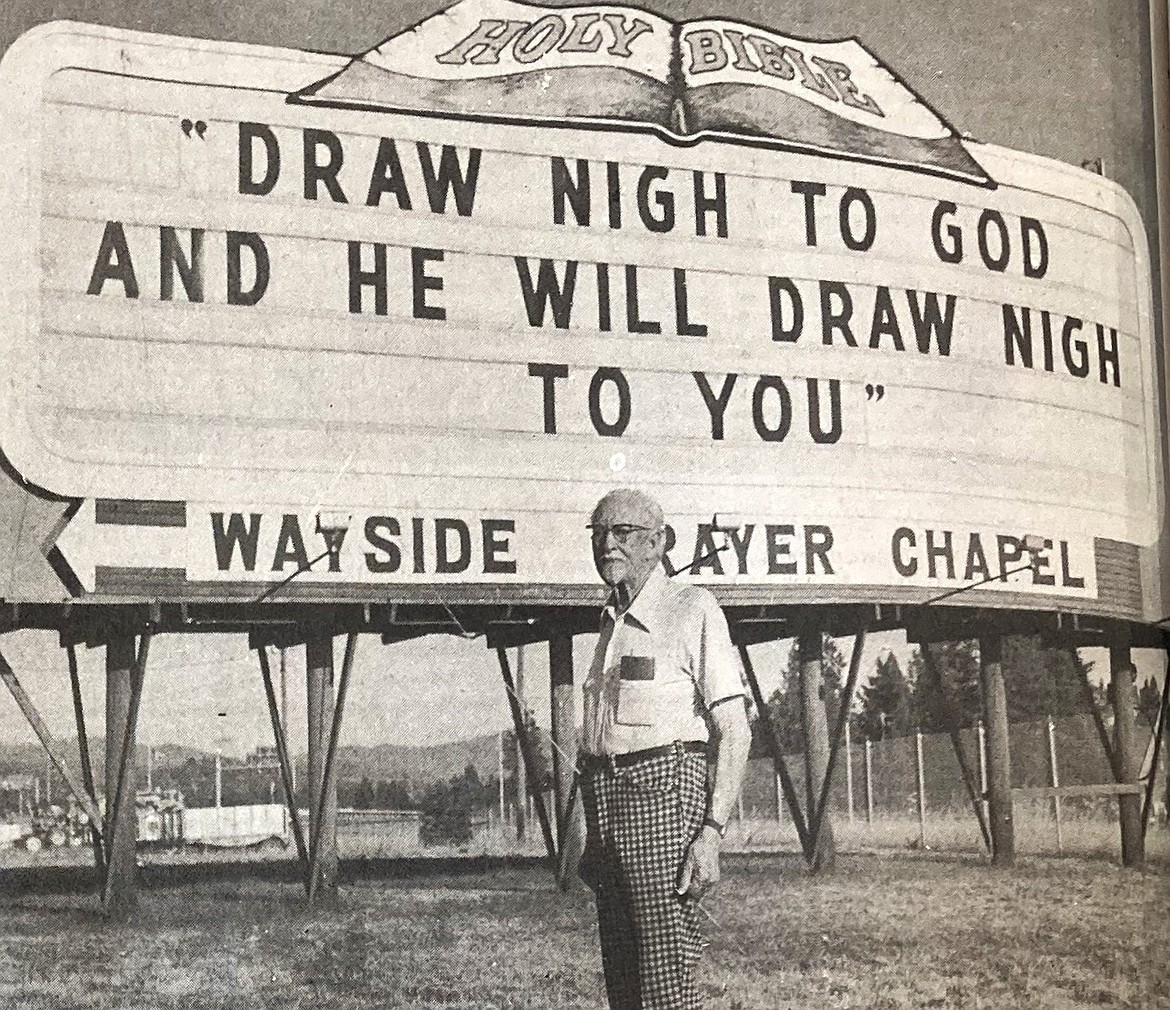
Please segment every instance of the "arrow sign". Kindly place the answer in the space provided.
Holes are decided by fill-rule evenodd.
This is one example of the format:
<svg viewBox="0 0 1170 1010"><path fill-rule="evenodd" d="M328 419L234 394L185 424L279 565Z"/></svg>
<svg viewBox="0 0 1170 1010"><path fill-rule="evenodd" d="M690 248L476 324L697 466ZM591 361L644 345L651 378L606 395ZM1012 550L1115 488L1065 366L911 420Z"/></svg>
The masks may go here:
<svg viewBox="0 0 1170 1010"><path fill-rule="evenodd" d="M186 569L185 542L185 509L178 503L126 502L86 499L57 539L55 546L86 592L95 591L97 569L102 567L145 570Z"/></svg>

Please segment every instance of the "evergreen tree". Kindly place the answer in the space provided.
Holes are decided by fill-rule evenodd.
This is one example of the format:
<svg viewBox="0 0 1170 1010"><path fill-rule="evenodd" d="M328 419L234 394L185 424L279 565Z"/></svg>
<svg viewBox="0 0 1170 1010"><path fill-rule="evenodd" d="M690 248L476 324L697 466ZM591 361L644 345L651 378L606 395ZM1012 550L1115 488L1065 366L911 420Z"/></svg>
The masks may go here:
<svg viewBox="0 0 1170 1010"><path fill-rule="evenodd" d="M526 710L525 715L526 736L529 745L533 766L533 774L528 775L526 770L526 792L529 796L546 792L552 788L552 761L551 748L548 737L537 725L532 710ZM515 731L509 730L504 733L503 743L505 782L510 784L509 791L514 803L516 798L516 773L517 751Z"/></svg>
<svg viewBox="0 0 1170 1010"><path fill-rule="evenodd" d="M953 642L935 643L930 646L935 668L947 705L941 703L936 682L929 672L920 648L912 654L908 669L912 685L911 723L926 732L940 732L948 730L948 711L957 724L954 728L972 727L982 716L982 699L977 648L975 641L965 640Z"/></svg>
<svg viewBox="0 0 1170 1010"><path fill-rule="evenodd" d="M862 687L859 693L859 710L854 718L854 726L862 737L873 740L880 740L888 737L905 735L912 730L911 706L912 696L911 686L896 657L892 653L883 659L879 657L876 661L874 674L869 683Z"/></svg>
<svg viewBox="0 0 1170 1010"><path fill-rule="evenodd" d="M375 792L373 784L368 777L363 776L355 790L353 798L353 805L355 809L372 809L375 804Z"/></svg>
<svg viewBox="0 0 1170 1010"><path fill-rule="evenodd" d="M1009 721L1034 721L1048 716L1059 717L1085 711L1081 671L1088 672L1088 665L1078 658L1075 665L1068 649L1044 647L1039 636L1010 636L1003 640L1003 664Z"/></svg>
<svg viewBox="0 0 1170 1010"><path fill-rule="evenodd" d="M421 813L420 835L425 843L445 843L463 844L472 838L474 815L490 806L493 795L489 785L482 782L474 766L468 763L462 775L451 778L447 783L437 783L426 792L420 805Z"/></svg>
<svg viewBox="0 0 1170 1010"><path fill-rule="evenodd" d="M1138 691L1138 711L1141 716L1148 724L1152 730L1156 729L1159 709L1161 702L1161 692L1152 676L1142 683Z"/></svg>
<svg viewBox="0 0 1170 1010"><path fill-rule="evenodd" d="M777 689L767 701L772 722L784 754L803 752L804 742L799 671L800 665L797 643L794 639L789 651L781 687ZM831 733L840 706L843 675L845 660L835 641L827 635L822 639L822 683L828 721ZM762 728L757 720L753 730L753 753L762 755L768 753L762 738Z"/></svg>
<svg viewBox="0 0 1170 1010"><path fill-rule="evenodd" d="M377 808L387 810L403 810L416 809L417 805L413 799L407 786L399 780L393 779L388 781L379 780L375 791Z"/></svg>
<svg viewBox="0 0 1170 1010"><path fill-rule="evenodd" d="M1083 712L1085 708L1081 678L1088 675L1092 665L1071 654L1067 649L1044 646L1039 636L1008 636L1003 639L1002 662L1009 722L1035 721L1050 715L1057 717ZM934 643L931 648L947 701L959 728L970 727L982 718L983 711L978 644L974 641ZM947 730L947 706L940 703L933 680L928 674L920 649L911 656L909 671L913 685L912 720L926 732Z"/></svg>

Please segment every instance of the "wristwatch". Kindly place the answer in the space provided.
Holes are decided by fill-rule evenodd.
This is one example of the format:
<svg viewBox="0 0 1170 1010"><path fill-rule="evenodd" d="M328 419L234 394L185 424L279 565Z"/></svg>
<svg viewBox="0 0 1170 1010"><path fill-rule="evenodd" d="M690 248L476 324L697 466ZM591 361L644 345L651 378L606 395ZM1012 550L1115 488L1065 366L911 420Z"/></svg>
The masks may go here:
<svg viewBox="0 0 1170 1010"><path fill-rule="evenodd" d="M712 816L708 815L704 819L703 826L713 828L721 839L725 837L727 830L727 825L719 821Z"/></svg>

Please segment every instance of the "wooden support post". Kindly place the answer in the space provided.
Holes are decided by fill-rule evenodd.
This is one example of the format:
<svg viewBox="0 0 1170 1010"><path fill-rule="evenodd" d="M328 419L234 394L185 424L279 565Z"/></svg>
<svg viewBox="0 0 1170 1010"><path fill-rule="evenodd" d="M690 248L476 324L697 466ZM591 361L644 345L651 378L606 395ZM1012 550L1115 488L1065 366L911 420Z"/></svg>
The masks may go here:
<svg viewBox="0 0 1170 1010"><path fill-rule="evenodd" d="M806 762L805 774L807 803L811 824L810 841L813 852L810 869L814 872L831 870L835 860L835 843L827 793L825 804L818 810L818 798L826 782L830 750L828 724L823 695L822 646L822 634L819 628L811 631L806 630L799 635L798 648L802 719L805 744Z"/></svg>
<svg viewBox="0 0 1170 1010"><path fill-rule="evenodd" d="M1136 783L1140 771L1141 755L1138 748L1136 730L1136 691L1134 683L1134 672L1129 645L1110 645L1111 692L1114 715L1114 737L1113 748L1118 772L1117 781L1124 784ZM1141 817L1141 799L1139 795L1125 794L1118 797L1122 855L1122 862L1124 866L1139 867L1143 865L1145 857Z"/></svg>
<svg viewBox="0 0 1170 1010"><path fill-rule="evenodd" d="M137 824L136 809L135 728L132 723L132 696L135 692L136 667L135 638L132 634L116 634L106 644L105 823L103 834L106 841L106 876L102 903L108 913L122 914L136 906L136 856Z"/></svg>
<svg viewBox="0 0 1170 1010"><path fill-rule="evenodd" d="M569 806L577 756L573 658L573 639L571 634L558 634L549 639L549 656L552 756L558 845L558 850L562 847L570 813Z"/></svg>
<svg viewBox="0 0 1170 1010"><path fill-rule="evenodd" d="M979 638L982 692L987 726L987 751L989 826L992 840L992 864L998 866L1011 866L1014 862L1014 822L1011 777L1009 727L1002 667L1002 638L995 634L988 634Z"/></svg>
<svg viewBox="0 0 1170 1010"><path fill-rule="evenodd" d="M322 792L325 776L325 752L333 713L334 679L333 636L327 631L317 631L305 642L308 727L308 783L310 828L309 849L317 852L318 881L307 880L307 886L322 904L332 904L337 898L337 841L336 826L337 796L335 787L328 795Z"/></svg>
<svg viewBox="0 0 1170 1010"><path fill-rule="evenodd" d="M317 819L310 832L315 843L310 847L308 903L313 904L321 887L326 886L326 901L332 901L337 889L336 814L337 794L336 759L348 687L356 650L357 632L352 631L348 634L336 700L329 722L329 733L316 812ZM330 875L321 869L326 848L331 846L334 867ZM334 824L330 837L326 838L322 825L332 805ZM334 893L331 897L328 892L330 884Z"/></svg>

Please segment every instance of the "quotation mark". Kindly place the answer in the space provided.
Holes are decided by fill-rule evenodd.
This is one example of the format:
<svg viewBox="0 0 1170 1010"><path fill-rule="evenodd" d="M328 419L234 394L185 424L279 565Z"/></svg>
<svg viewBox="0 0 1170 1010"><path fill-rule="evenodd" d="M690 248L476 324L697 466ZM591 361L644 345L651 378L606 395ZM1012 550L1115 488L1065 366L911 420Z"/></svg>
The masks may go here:
<svg viewBox="0 0 1170 1010"><path fill-rule="evenodd" d="M193 132L202 140L207 130L207 123L202 120L192 120L185 118L180 121L180 127L185 136L190 138Z"/></svg>
<svg viewBox="0 0 1170 1010"><path fill-rule="evenodd" d="M866 384L865 388L867 400L873 400L880 401L884 395L884 385Z"/></svg>

